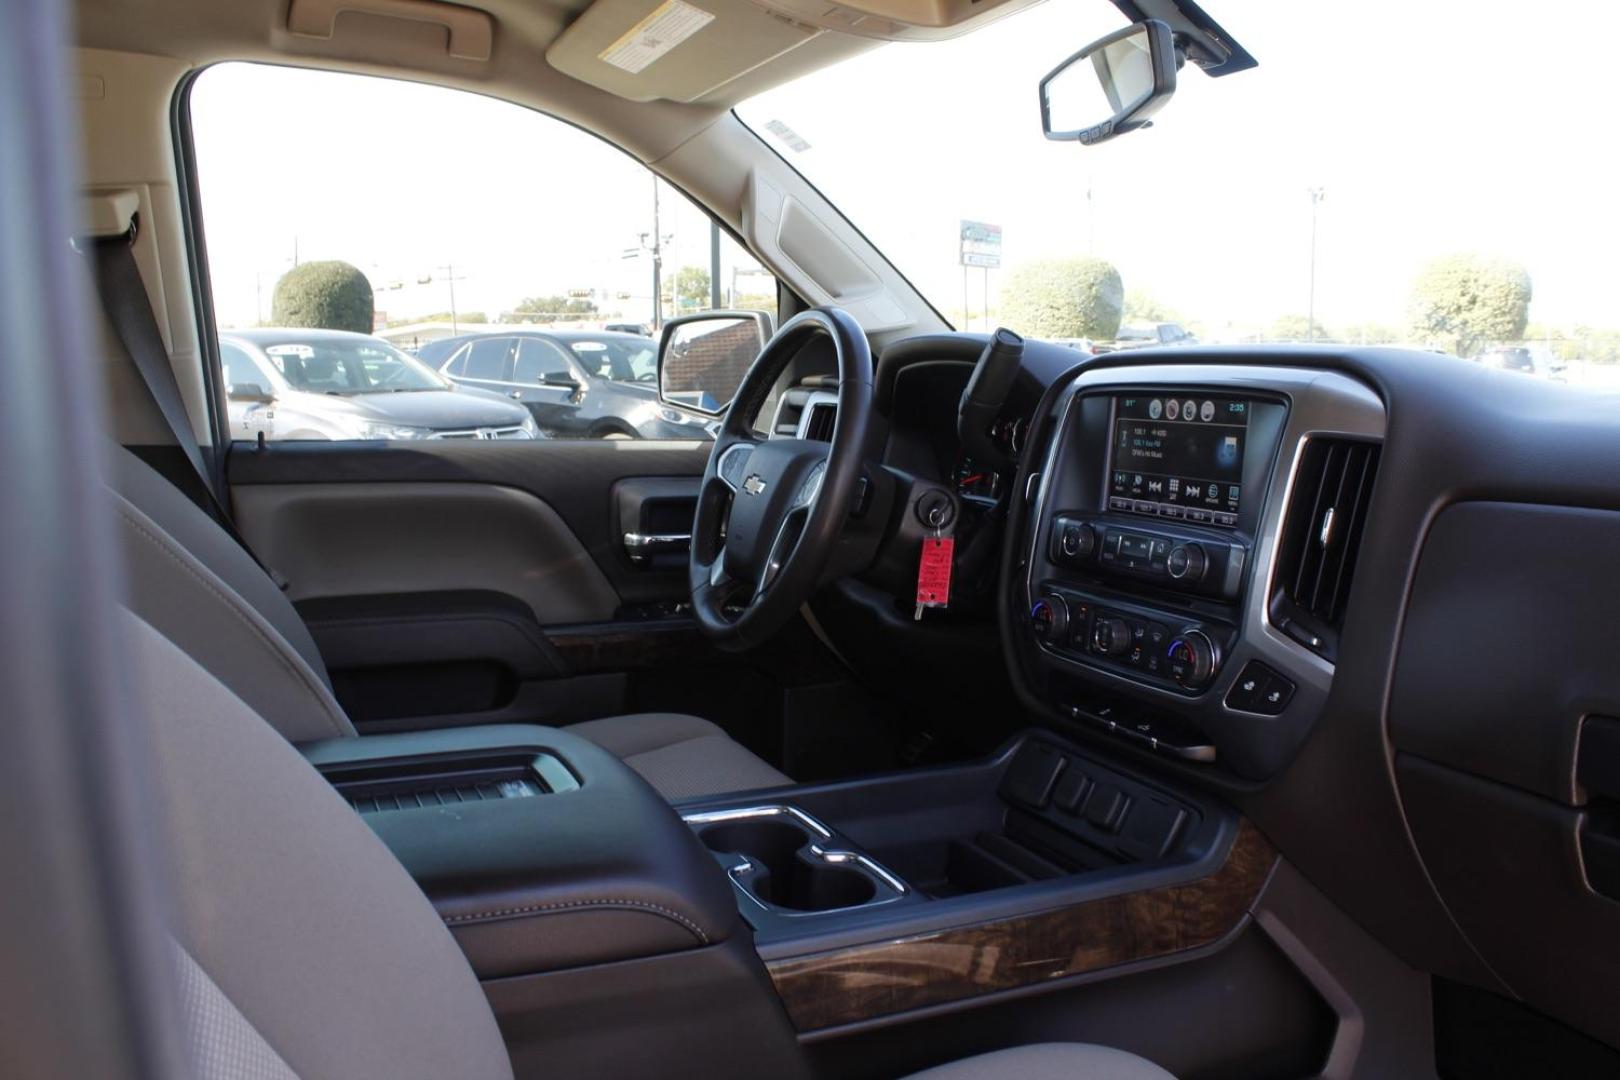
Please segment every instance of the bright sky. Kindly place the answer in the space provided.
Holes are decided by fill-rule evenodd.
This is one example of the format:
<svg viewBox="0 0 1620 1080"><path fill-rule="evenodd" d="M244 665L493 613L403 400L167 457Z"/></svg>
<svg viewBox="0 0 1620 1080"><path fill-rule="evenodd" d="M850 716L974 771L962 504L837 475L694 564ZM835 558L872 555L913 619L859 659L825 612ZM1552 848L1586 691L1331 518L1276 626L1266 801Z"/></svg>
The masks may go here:
<svg viewBox="0 0 1620 1080"><path fill-rule="evenodd" d="M653 234L653 175L632 158L587 133L529 109L469 93L392 80L244 64L223 64L202 74L193 91L193 124L209 260L218 320L227 327L268 320L275 280L298 260L342 259L359 267L372 283L377 307L392 319L449 311L452 271L457 311L484 311L492 321L526 297L595 289L602 311L645 323L651 321L651 258L640 247ZM682 195L659 181L659 231L665 238L664 271L710 264L710 220ZM721 283L729 289L735 267L739 294L774 292L755 260L723 234Z"/></svg>
<svg viewBox="0 0 1620 1080"><path fill-rule="evenodd" d="M1052 0L953 42L887 46L763 96L739 111L758 130L778 118L811 144L806 152L782 151L943 310L961 308L957 221L968 217L1004 227L1004 264L1091 251L1116 263L1126 281L1216 332L1306 313L1312 187L1321 187L1316 312L1331 330L1367 320L1402 325L1412 278L1428 257L1475 250L1524 262L1534 279L1533 321L1613 327L1620 220L1613 212L1612 79L1592 43L1620 39L1620 5L1594 0L1568 5L1441 0L1208 0L1203 6L1258 58L1259 68L1214 81L1190 66L1154 127L1091 149L1041 138L1035 83L1068 53L1123 23L1106 0ZM408 312L448 308L442 265L456 263L458 308L498 312L525 295L585 287L630 294L625 314L646 317L649 261L620 258L650 226L650 182L640 166L586 135L511 105L410 84L231 65L205 74L193 97L213 281L223 322L252 321L261 282L263 312L297 235L300 259L347 258L371 275L381 307ZM707 264L707 226L697 211L666 190L663 229L676 237L665 267ZM389 293L382 284L432 274L435 283ZM969 306L982 304L975 270Z"/></svg>

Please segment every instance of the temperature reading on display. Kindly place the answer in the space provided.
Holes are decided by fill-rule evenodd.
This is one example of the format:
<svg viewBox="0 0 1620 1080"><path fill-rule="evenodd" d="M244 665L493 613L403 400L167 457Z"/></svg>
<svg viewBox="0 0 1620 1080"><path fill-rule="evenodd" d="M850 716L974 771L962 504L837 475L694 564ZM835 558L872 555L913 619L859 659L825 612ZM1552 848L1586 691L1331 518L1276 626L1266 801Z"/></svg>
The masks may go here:
<svg viewBox="0 0 1620 1080"><path fill-rule="evenodd" d="M1235 527L1242 500L1242 465L1251 403L1245 400L1186 392L1172 395L1121 395L1116 402L1108 487L1110 509L1190 522Z"/></svg>

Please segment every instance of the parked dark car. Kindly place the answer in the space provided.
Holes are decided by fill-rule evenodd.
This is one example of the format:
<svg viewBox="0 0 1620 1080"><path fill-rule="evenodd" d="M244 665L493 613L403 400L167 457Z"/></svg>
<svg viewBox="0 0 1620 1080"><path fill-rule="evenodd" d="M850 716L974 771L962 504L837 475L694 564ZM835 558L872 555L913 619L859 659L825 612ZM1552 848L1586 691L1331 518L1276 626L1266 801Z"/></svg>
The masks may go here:
<svg viewBox="0 0 1620 1080"><path fill-rule="evenodd" d="M657 400L657 342L649 338L604 331L513 331L463 335L429 343L418 350L420 359L457 384L502 393L528 407L542 432L560 437L686 439L709 437L713 419L665 405Z"/></svg>
<svg viewBox="0 0 1620 1080"><path fill-rule="evenodd" d="M227 390L228 414L232 438L279 440L411 439L424 438L531 439L541 437L533 418L512 402L485 391L459 387L379 338L352 332L303 328L259 328L221 333L219 343Z"/></svg>

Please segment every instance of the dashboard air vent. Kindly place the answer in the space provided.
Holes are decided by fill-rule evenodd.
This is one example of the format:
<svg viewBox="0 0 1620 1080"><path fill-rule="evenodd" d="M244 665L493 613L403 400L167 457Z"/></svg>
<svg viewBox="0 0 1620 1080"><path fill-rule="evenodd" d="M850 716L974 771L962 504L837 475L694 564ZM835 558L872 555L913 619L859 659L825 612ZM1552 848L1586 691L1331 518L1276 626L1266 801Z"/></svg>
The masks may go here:
<svg viewBox="0 0 1620 1080"><path fill-rule="evenodd" d="M1336 659L1338 640L1376 476L1380 452L1378 443L1338 438L1307 439L1284 517L1270 605L1272 624L1329 660Z"/></svg>
<svg viewBox="0 0 1620 1080"><path fill-rule="evenodd" d="M837 409L835 404L819 402L810 406L809 414L804 436L807 440L831 442L836 421Z"/></svg>

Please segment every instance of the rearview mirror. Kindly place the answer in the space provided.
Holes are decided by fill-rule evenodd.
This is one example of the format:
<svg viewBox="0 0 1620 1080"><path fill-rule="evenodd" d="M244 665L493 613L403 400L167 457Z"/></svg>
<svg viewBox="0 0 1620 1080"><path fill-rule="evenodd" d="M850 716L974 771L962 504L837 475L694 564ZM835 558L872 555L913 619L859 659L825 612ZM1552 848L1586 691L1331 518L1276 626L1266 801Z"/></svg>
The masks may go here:
<svg viewBox="0 0 1620 1080"><path fill-rule="evenodd" d="M766 313L750 311L712 311L671 319L664 324L658 354L659 397L665 404L710 415L718 415L727 409L747 371L773 333L772 320Z"/></svg>
<svg viewBox="0 0 1620 1080"><path fill-rule="evenodd" d="M1093 145L1149 124L1151 118L1175 92L1177 61L1172 33L1167 23L1149 18L1098 40L1062 62L1039 83L1043 131L1048 139Z"/></svg>
<svg viewBox="0 0 1620 1080"><path fill-rule="evenodd" d="M231 401L266 404L275 400L272 394L258 383L234 383L228 385L226 389L227 399Z"/></svg>

